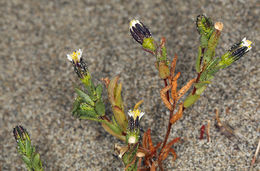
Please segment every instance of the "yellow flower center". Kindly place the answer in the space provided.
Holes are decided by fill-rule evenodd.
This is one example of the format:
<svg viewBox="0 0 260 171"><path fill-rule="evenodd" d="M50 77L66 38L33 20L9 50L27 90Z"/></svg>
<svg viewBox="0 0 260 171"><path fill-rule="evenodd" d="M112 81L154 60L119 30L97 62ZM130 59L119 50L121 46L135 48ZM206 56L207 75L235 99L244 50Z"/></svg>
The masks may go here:
<svg viewBox="0 0 260 171"><path fill-rule="evenodd" d="M140 116L141 111L138 109L136 109L131 112L135 115L133 117L135 121L136 119L136 118Z"/></svg>
<svg viewBox="0 0 260 171"><path fill-rule="evenodd" d="M74 62L77 63L78 63L80 58L79 59L80 53L79 51L75 51L70 55Z"/></svg>
<svg viewBox="0 0 260 171"><path fill-rule="evenodd" d="M251 46L252 42L248 40L246 40L239 46L241 47L245 46L249 48L251 48Z"/></svg>

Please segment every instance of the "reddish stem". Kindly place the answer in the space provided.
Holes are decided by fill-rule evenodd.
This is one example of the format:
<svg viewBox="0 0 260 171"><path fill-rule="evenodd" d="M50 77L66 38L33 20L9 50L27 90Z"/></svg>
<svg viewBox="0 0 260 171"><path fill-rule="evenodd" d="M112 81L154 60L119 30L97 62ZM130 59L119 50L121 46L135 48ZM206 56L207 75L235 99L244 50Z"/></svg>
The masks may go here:
<svg viewBox="0 0 260 171"><path fill-rule="evenodd" d="M201 72L199 73L198 73L195 83L198 83L202 72ZM197 90L195 86L194 87L192 93L192 95L194 95L196 91Z"/></svg>
<svg viewBox="0 0 260 171"><path fill-rule="evenodd" d="M203 137L205 130L205 125L202 125L202 126L200 130L200 138L198 139L202 140L203 138Z"/></svg>
<svg viewBox="0 0 260 171"><path fill-rule="evenodd" d="M171 112L170 110L170 114L168 124L167 130L164 140L161 151L162 151L162 150L165 146L167 142L170 132L172 124L171 125L170 120L172 117L175 106L175 102L173 105L173 109ZM165 87L169 86L167 85L167 81L168 80L164 79L165 85ZM167 91L167 100L169 100L169 91Z"/></svg>
<svg viewBox="0 0 260 171"><path fill-rule="evenodd" d="M107 116L103 116L100 118L109 122L111 122L109 118Z"/></svg>

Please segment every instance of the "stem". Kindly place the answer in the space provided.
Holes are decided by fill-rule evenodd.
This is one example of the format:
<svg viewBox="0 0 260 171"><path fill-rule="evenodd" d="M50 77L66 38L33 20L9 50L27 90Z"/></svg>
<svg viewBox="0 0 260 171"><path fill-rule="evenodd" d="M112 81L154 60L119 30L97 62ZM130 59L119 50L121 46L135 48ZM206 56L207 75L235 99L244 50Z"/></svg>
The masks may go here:
<svg viewBox="0 0 260 171"><path fill-rule="evenodd" d="M196 79L195 83L198 83L202 72L199 72ZM195 86L194 87L192 93L193 96L196 92L196 90L197 90Z"/></svg>
<svg viewBox="0 0 260 171"><path fill-rule="evenodd" d="M103 116L100 118L109 122L111 122L109 118L107 116Z"/></svg>
<svg viewBox="0 0 260 171"><path fill-rule="evenodd" d="M143 47L143 50L153 55L155 55L155 52L151 51L152 50L144 49Z"/></svg>
<svg viewBox="0 0 260 171"><path fill-rule="evenodd" d="M173 112L175 110L171 110L173 111L170 111L170 115L168 125L167 131L165 136L163 144L162 149L164 148L167 142L169 134L170 134L170 132L172 124L170 122L171 116L172 118Z"/></svg>
<svg viewBox="0 0 260 171"><path fill-rule="evenodd" d="M199 80L201 75L204 70L204 66L202 67L200 68L202 68L200 72L198 73L197 78L195 82L196 83L198 83ZM202 49L202 55L201 53L202 56L200 60L200 66L201 66L203 58L205 52L205 48ZM192 93L192 95L194 95L196 91L196 87L194 86Z"/></svg>
<svg viewBox="0 0 260 171"><path fill-rule="evenodd" d="M163 144L162 149L164 148L167 142L170 132L172 124L171 125L170 120L172 117L174 109L175 109L175 101L173 105L173 110L169 112L171 113L170 114L168 124L167 130L164 140ZM167 81L168 80L164 79L165 87L167 87ZM167 91L167 98L169 101L169 91Z"/></svg>

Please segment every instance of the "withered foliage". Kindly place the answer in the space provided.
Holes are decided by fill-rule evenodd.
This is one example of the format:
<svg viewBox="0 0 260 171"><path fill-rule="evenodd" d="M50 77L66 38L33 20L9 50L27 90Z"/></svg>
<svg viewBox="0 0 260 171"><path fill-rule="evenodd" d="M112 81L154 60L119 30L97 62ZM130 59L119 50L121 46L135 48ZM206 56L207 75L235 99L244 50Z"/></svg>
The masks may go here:
<svg viewBox="0 0 260 171"><path fill-rule="evenodd" d="M177 60L177 56L176 54L171 64L170 72L170 76L164 80L165 84L165 87L161 89L160 94L161 98L163 102L170 112L170 116L168 122L168 127L163 142L158 142L155 146L153 143L151 137L151 130L149 129L144 133L142 141L142 148L139 148L140 151L144 152L145 156L139 160L138 170L142 171L145 170L155 170L158 168L163 171L163 162L171 153L173 156L172 162L177 158L177 155L172 147L176 143L180 141L180 137L175 138L167 143L169 135L172 125L182 117L184 109L182 102L179 102L180 98L190 89L192 85L196 80L195 78L191 80L179 90L177 90L177 81L180 76L180 72L175 75L175 68ZM178 109L176 109L177 103L178 105ZM174 113L175 109L177 111Z"/></svg>

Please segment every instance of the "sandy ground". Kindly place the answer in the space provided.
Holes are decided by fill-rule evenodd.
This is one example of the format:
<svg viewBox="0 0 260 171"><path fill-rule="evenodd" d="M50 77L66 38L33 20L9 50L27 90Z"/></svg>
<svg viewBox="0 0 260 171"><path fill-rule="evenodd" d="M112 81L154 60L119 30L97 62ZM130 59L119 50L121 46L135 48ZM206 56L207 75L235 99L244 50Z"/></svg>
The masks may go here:
<svg viewBox="0 0 260 171"><path fill-rule="evenodd" d="M218 73L212 84L205 92L202 98L195 105L185 112L183 118L174 125L170 138L183 137L183 142L174 146L178 157L174 164L169 159L165 164L166 170L248 170L259 139L260 126L260 80L259 55L260 31L259 26L260 4L256 0L248 1L243 0L237 1L165 1L161 0L125 1L115 0L107 1L97 0L75 1L68 1L1 0L0 5L0 135L0 170L25 170L25 166L16 151L16 143L12 134L12 129L17 125L24 125L30 133L33 143L40 154L46 170L123 170L123 163L113 155L113 145L120 142L106 133L99 124L92 121L83 120L79 121L71 116L72 103L75 96L74 87L80 85L71 65L66 58L66 54L81 47L84 51L84 58L87 63L96 83L103 77L113 77L120 74L120 80L123 84L123 96L127 110L133 107L136 102L143 99L144 103L142 107L146 114L141 123L144 130L151 127L153 142L159 142L163 138L167 125L168 112L160 100L159 91L163 85L154 66L154 58L141 50L140 46L131 38L128 29L128 24L131 19L138 18L149 27L156 40L163 36L167 38L168 53L171 59L176 52L179 56L177 71L182 73L179 83L180 86L195 76L195 62L198 44L198 36L195 26L195 19L198 14L205 13L215 21L220 21L224 23L224 29L216 55L221 55L233 44L246 37L254 42L253 48L247 55L230 67ZM240 139L233 138L229 139L224 136L212 125L211 130L211 142L198 139L200 127L208 120L214 121L214 111L217 107L220 111L220 117L234 127L236 131L242 135ZM258 158L252 170L260 170L260 162ZM107 102L107 116L111 116L111 109ZM106 92L104 92L105 102L107 99ZM227 113L226 108L231 109Z"/></svg>

